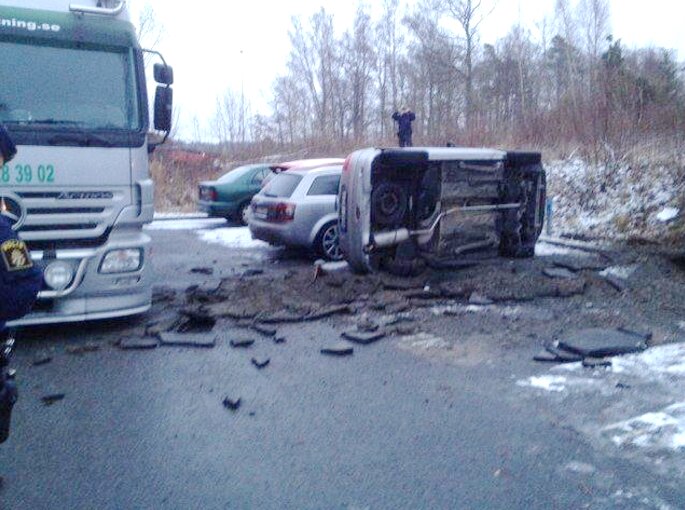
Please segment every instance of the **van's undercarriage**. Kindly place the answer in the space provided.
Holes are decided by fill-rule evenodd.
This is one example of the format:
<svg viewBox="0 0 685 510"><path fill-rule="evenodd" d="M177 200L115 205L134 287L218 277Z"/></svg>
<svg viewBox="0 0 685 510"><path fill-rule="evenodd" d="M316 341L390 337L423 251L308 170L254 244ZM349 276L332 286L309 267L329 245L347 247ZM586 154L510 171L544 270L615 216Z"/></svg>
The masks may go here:
<svg viewBox="0 0 685 510"><path fill-rule="evenodd" d="M497 248L503 257L529 257L534 255L535 244L542 229L546 184L539 153L507 153L505 160L468 160L430 161L419 152L387 151L377 157L372 168L371 229L370 242L365 248L375 266L400 274L418 273L426 264L459 264L460 256L484 248Z"/></svg>

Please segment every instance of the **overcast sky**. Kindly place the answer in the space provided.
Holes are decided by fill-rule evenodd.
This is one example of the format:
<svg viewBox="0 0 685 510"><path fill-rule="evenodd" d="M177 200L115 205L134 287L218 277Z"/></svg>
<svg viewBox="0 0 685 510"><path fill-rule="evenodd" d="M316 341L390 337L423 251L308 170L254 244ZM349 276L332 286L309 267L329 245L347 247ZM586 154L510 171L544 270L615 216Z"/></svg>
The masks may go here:
<svg viewBox="0 0 685 510"><path fill-rule="evenodd" d="M160 0L131 0L134 12L148 2L153 7L159 23L164 27L163 38L158 47L175 71L175 100L180 116L178 138L195 139L194 119L199 123L203 138L209 139L208 121L213 115L217 98L229 87L239 92L242 86L256 109L267 113L266 107L273 78L284 71L289 51L288 33L292 16L309 17L322 6L335 17L336 30L343 31L351 26L358 2L334 0L257 0L239 1L195 0L191 2ZM685 57L685 37L683 30L685 3L679 0L610 0L612 8L611 19L612 33L630 47L649 45L677 49L681 60ZM495 10L482 26L481 43L496 42L518 19L535 33L542 20L552 16L555 0L499 0ZM374 13L382 2L367 1Z"/></svg>

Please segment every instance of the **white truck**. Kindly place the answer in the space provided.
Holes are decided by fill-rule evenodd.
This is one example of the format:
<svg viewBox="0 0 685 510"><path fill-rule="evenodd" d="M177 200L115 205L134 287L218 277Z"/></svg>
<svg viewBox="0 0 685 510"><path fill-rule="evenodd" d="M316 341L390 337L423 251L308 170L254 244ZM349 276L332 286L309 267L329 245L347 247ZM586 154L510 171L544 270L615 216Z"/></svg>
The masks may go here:
<svg viewBox="0 0 685 510"><path fill-rule="evenodd" d="M15 160L0 169L0 212L12 221L21 238L28 244L34 262L43 269L45 284L33 313L13 325L39 324L109 318L142 313L151 306L150 241L142 226L153 218L153 183L149 174L148 155L155 144L148 140L150 128L144 52L139 45L125 0L0 0L0 61L3 67L0 89L0 118L19 149ZM158 84L154 106L154 129L165 138L171 127L173 70L163 62L154 65L154 77Z"/></svg>

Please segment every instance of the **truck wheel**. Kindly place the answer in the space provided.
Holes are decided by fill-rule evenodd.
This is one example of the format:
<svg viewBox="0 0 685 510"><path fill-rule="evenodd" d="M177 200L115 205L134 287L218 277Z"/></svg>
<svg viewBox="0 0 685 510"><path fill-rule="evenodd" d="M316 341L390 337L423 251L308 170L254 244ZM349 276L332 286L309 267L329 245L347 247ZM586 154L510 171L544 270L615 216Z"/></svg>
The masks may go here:
<svg viewBox="0 0 685 510"><path fill-rule="evenodd" d="M391 182L383 182L374 189L371 196L372 212L373 221L377 224L384 226L396 226L401 223L408 209L408 193L403 185Z"/></svg>
<svg viewBox="0 0 685 510"><path fill-rule="evenodd" d="M317 235L314 245L317 252L327 260L338 261L343 259L343 255L339 245L339 235L337 222L330 222L324 225Z"/></svg>

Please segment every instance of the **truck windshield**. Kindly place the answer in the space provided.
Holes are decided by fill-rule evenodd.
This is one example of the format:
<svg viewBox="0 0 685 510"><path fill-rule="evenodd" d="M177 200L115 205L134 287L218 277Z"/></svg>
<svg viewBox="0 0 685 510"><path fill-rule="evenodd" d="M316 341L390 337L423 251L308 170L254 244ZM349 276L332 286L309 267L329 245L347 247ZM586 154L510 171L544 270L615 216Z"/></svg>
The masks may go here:
<svg viewBox="0 0 685 510"><path fill-rule="evenodd" d="M0 45L0 61L5 65L0 90L0 122L32 126L38 129L48 127L70 127L84 129L97 129L137 131L141 128L141 117L135 77L135 63L133 51L129 48L112 48L102 49L47 46L43 44L28 44L2 41Z"/></svg>

